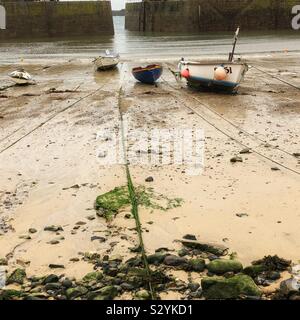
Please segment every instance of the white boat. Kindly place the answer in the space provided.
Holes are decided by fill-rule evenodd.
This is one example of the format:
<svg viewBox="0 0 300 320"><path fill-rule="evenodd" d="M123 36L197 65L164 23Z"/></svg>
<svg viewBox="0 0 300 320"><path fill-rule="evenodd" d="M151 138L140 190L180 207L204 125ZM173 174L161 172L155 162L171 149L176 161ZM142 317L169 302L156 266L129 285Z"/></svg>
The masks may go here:
<svg viewBox="0 0 300 320"><path fill-rule="evenodd" d="M207 62L187 61L182 60L179 64L179 68L181 76L186 78L188 85L191 87L200 89L201 88L205 88L213 90L227 91L232 92L237 92L239 86L244 77L244 76L248 69L248 65L244 62L214 61Z"/></svg>
<svg viewBox="0 0 300 320"><path fill-rule="evenodd" d="M248 70L248 65L244 62L240 60L234 61L234 55L239 32L240 28L237 28L234 38L232 51L230 52L228 60L202 61L189 61L181 60L178 67L180 76L186 78L188 85L195 88L205 88L213 90L217 90L233 92L237 92L240 84Z"/></svg>
<svg viewBox="0 0 300 320"><path fill-rule="evenodd" d="M109 50L106 50L104 54L100 56L93 61L95 65L97 70L106 70L115 68L118 64L120 60L120 58L119 54L117 54Z"/></svg>
<svg viewBox="0 0 300 320"><path fill-rule="evenodd" d="M32 81L33 79L31 75L22 68L20 68L15 71L11 72L9 75L10 77L16 84L21 85L26 85L32 83Z"/></svg>

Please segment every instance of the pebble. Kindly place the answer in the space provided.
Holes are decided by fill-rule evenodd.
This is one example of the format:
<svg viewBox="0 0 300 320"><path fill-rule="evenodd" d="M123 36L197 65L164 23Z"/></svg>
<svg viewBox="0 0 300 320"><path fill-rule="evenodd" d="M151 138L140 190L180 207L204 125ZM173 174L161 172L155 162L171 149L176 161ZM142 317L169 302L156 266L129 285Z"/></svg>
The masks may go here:
<svg viewBox="0 0 300 320"><path fill-rule="evenodd" d="M232 163L241 162L243 162L243 158L238 156L236 156L230 159L231 164Z"/></svg>
<svg viewBox="0 0 300 320"><path fill-rule="evenodd" d="M34 228L31 228L27 231L32 234L33 234L37 232L38 231Z"/></svg>
<svg viewBox="0 0 300 320"><path fill-rule="evenodd" d="M145 182L153 182L154 180L154 179L151 175L149 178L148 176L145 180Z"/></svg>
<svg viewBox="0 0 300 320"><path fill-rule="evenodd" d="M63 269L66 267L64 265L60 264L49 264L48 268L49 267L51 269Z"/></svg>

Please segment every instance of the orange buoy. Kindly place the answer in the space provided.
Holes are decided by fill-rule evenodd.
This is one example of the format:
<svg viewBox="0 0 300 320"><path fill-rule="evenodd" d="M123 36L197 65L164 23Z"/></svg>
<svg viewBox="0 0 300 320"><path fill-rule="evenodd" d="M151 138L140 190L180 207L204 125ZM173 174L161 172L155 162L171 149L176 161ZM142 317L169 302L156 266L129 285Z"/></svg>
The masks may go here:
<svg viewBox="0 0 300 320"><path fill-rule="evenodd" d="M190 75L189 70L190 69L185 69L181 71L181 76L185 78L189 78Z"/></svg>
<svg viewBox="0 0 300 320"><path fill-rule="evenodd" d="M225 79L227 76L226 70L222 67L220 66L216 68L214 72L214 75L215 79L220 81L225 80Z"/></svg>

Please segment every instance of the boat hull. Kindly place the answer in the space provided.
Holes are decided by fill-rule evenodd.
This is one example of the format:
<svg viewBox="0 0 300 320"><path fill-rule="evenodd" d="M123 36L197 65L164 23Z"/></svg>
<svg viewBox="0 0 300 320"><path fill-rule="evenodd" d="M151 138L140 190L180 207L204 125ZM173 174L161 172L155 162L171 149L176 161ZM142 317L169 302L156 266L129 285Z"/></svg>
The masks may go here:
<svg viewBox="0 0 300 320"><path fill-rule="evenodd" d="M248 69L247 63L223 62L212 62L208 63L194 62L183 62L183 60L180 64L180 70L188 69L188 75L186 78L188 86L198 89L206 89L216 91L237 92L241 82L243 80L244 76ZM215 77L215 70L220 67L224 68L226 73L226 77L222 80L217 80Z"/></svg>
<svg viewBox="0 0 300 320"><path fill-rule="evenodd" d="M118 58L120 57L99 57L95 59L94 62L96 69L102 71L109 70L115 68L118 64L120 59Z"/></svg>
<svg viewBox="0 0 300 320"><path fill-rule="evenodd" d="M146 84L153 84L161 77L163 70L162 66L158 65L151 65L144 68L138 67L140 68L134 68L132 71L132 73L136 80Z"/></svg>

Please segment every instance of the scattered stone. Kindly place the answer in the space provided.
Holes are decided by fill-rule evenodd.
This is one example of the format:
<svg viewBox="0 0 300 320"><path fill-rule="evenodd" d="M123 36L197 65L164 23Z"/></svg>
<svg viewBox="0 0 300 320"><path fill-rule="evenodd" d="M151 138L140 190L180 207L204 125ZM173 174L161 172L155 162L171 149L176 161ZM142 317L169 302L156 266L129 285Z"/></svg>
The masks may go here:
<svg viewBox="0 0 300 320"><path fill-rule="evenodd" d="M190 240L198 241L197 240L197 239L195 235L189 234L187 234L183 236L183 239Z"/></svg>
<svg viewBox="0 0 300 320"><path fill-rule="evenodd" d="M44 229L44 231L50 231L54 232L63 231L63 228L62 227L58 225L59 226L52 225L50 226L46 226Z"/></svg>
<svg viewBox="0 0 300 320"><path fill-rule="evenodd" d="M125 283L121 283L121 285L120 285L123 290L128 291L132 291L134 288L134 286L128 283L124 282Z"/></svg>
<svg viewBox="0 0 300 320"><path fill-rule="evenodd" d="M101 244L102 243L106 241L106 238L99 236L92 236L91 238L91 242L92 241L98 240Z"/></svg>
<svg viewBox="0 0 300 320"><path fill-rule="evenodd" d="M280 272L276 271L268 271L267 273L266 271L265 277L266 275L266 279L273 281L279 280L281 277L281 276Z"/></svg>
<svg viewBox="0 0 300 320"><path fill-rule="evenodd" d="M62 288L62 284L58 282L55 282L51 283L47 283L45 286L45 290L47 291L51 290L52 291L56 291L61 289Z"/></svg>
<svg viewBox="0 0 300 320"><path fill-rule="evenodd" d="M163 253L156 253L152 255L148 255L147 258L147 260L149 264L159 265L159 264L163 263L163 262L167 255Z"/></svg>
<svg viewBox="0 0 300 320"><path fill-rule="evenodd" d="M236 275L230 278L226 278L217 276L213 277L207 277L201 280L201 285L203 290L203 294L205 298L210 299L238 299L244 296L249 297L260 297L262 293L255 283L252 278L246 275Z"/></svg>
<svg viewBox="0 0 300 320"><path fill-rule="evenodd" d="M48 243L52 245L58 244L61 242L57 240L52 240L49 242Z"/></svg>
<svg viewBox="0 0 300 320"><path fill-rule="evenodd" d="M22 285L24 282L25 277L26 279L26 273L24 269L18 268L13 271L7 279L6 283L7 285L10 284L16 283Z"/></svg>
<svg viewBox="0 0 300 320"><path fill-rule="evenodd" d="M88 292L88 289L86 287L82 286L78 286L74 288L68 288L66 291L66 295L68 299L74 299L79 297L82 296Z"/></svg>
<svg viewBox="0 0 300 320"><path fill-rule="evenodd" d="M94 298L94 300L111 300L115 298L118 294L118 290L117 290L116 286L105 286L98 291L99 295L97 297L99 298Z"/></svg>
<svg viewBox="0 0 300 320"><path fill-rule="evenodd" d="M243 162L243 158L238 156L236 156L230 159L231 164L232 163Z"/></svg>
<svg viewBox="0 0 300 320"><path fill-rule="evenodd" d="M66 278L66 280L65 278L62 282L62 286L66 288L71 288L73 285L72 281Z"/></svg>
<svg viewBox="0 0 300 320"><path fill-rule="evenodd" d="M49 264L48 268L49 267L51 269L63 269L66 267L64 265L60 264Z"/></svg>
<svg viewBox="0 0 300 320"><path fill-rule="evenodd" d="M281 170L277 167L272 167L271 170L274 171L279 171Z"/></svg>
<svg viewBox="0 0 300 320"><path fill-rule="evenodd" d="M189 283L188 285L188 289L189 288L191 292L194 292L198 290L200 286L200 284L192 282L193 283Z"/></svg>
<svg viewBox="0 0 300 320"><path fill-rule="evenodd" d="M24 234L25 235L20 235L19 238L22 239L26 240L30 240L32 238L28 235Z"/></svg>
<svg viewBox="0 0 300 320"><path fill-rule="evenodd" d="M154 179L151 175L149 178L148 176L145 180L145 182L153 182L154 180Z"/></svg>
<svg viewBox="0 0 300 320"><path fill-rule="evenodd" d="M296 279L292 278L285 280L280 283L280 287L279 292L281 296L288 297L293 294L295 293L299 293L300 288L300 284Z"/></svg>
<svg viewBox="0 0 300 320"><path fill-rule="evenodd" d="M80 221L76 222L77 227L78 226L81 226L86 225L86 222L82 221Z"/></svg>
<svg viewBox="0 0 300 320"><path fill-rule="evenodd" d="M241 149L240 154L247 154L251 153L251 149L250 148L246 148L242 150Z"/></svg>
<svg viewBox="0 0 300 320"><path fill-rule="evenodd" d="M127 219L131 219L132 218L132 214L128 213L126 214L125 214L124 218Z"/></svg>
<svg viewBox="0 0 300 320"><path fill-rule="evenodd" d="M246 213L239 213L235 215L240 218L247 217L250 215Z"/></svg>
<svg viewBox="0 0 300 320"><path fill-rule="evenodd" d="M299 158L300 156L300 151L299 153L297 152L292 154L294 155L293 156L297 158Z"/></svg>
<svg viewBox="0 0 300 320"><path fill-rule="evenodd" d="M103 278L103 274L100 272L91 272L87 274L83 277L82 281L83 280L85 282L98 281L102 279Z"/></svg>
<svg viewBox="0 0 300 320"><path fill-rule="evenodd" d="M230 272L237 273L242 271L243 270L243 266L242 265L239 261L235 260L217 259L218 260L211 261L207 266L208 271L214 274L221 275L226 274L224 273Z"/></svg>
<svg viewBox="0 0 300 320"><path fill-rule="evenodd" d="M96 219L94 215L90 215L85 218L91 221Z"/></svg>
<svg viewBox="0 0 300 320"><path fill-rule="evenodd" d="M260 274L267 270L267 268L263 265L252 265L247 267L243 270L243 274L244 273L248 275L253 278L255 278Z"/></svg>
<svg viewBox="0 0 300 320"><path fill-rule="evenodd" d="M189 253L189 251L185 248L183 248L178 251L178 255L181 257L187 256Z"/></svg>
<svg viewBox="0 0 300 320"><path fill-rule="evenodd" d="M32 234L33 234L37 232L38 231L34 228L31 228L27 231Z"/></svg>
<svg viewBox="0 0 300 320"><path fill-rule="evenodd" d="M198 249L202 251L207 252L214 254L218 256L223 256L227 254L228 252L228 248L223 245L210 243L202 243L198 241L186 240L181 240L182 244L187 247L195 249Z"/></svg>
<svg viewBox="0 0 300 320"><path fill-rule="evenodd" d="M202 272L204 271L205 267L206 266L205 261L204 259L199 259L199 258L197 259L192 259L188 261L188 264L191 270L191 271Z"/></svg>
<svg viewBox="0 0 300 320"><path fill-rule="evenodd" d="M46 276L43 281L42 283L44 284L53 283L57 283L59 281L59 277L58 276L54 274L49 274L51 275Z"/></svg>
<svg viewBox="0 0 300 320"><path fill-rule="evenodd" d="M150 300L151 298L151 297L150 293L146 290L141 290L139 291L135 294L135 298L138 300Z"/></svg>
<svg viewBox="0 0 300 320"><path fill-rule="evenodd" d="M187 260L185 258L176 256L174 255L167 255L164 259L164 264L170 266L179 266L183 265L187 263Z"/></svg>
<svg viewBox="0 0 300 320"><path fill-rule="evenodd" d="M121 255L113 255L109 257L109 261L115 261L122 262L123 258Z"/></svg>
<svg viewBox="0 0 300 320"><path fill-rule="evenodd" d="M80 259L76 257L72 258L70 258L71 263L72 262L76 262L80 261Z"/></svg>

